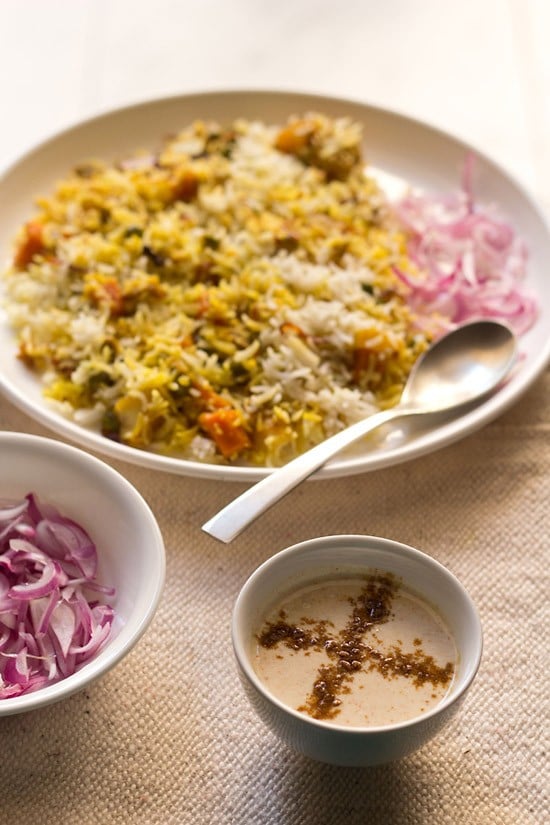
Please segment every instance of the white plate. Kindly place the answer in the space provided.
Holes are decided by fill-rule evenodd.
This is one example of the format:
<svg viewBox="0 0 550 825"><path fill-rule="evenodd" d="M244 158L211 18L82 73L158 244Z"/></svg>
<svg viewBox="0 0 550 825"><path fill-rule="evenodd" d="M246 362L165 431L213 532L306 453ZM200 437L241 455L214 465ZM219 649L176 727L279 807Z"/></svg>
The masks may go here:
<svg viewBox="0 0 550 825"><path fill-rule="evenodd" d="M472 147L430 126L390 111L347 100L285 92L229 91L195 94L152 101L110 112L76 125L41 144L4 172L0 180L0 261L8 260L15 231L31 214L35 196L50 192L53 186L75 164L92 156L115 160L137 149L157 146L164 136L179 130L198 117L226 122L238 117L281 123L290 114L314 109L334 116L349 115L364 125L365 155L369 163L395 183L403 181L429 191L456 189L465 155ZM550 230L538 208L519 184L489 158L477 152L475 191L478 201L496 203L527 242L530 252L528 285L540 304L540 317L530 332L522 338L521 347L525 359L506 387L480 405L458 416L447 416L429 424L406 424L381 433L352 453L339 456L316 474L317 479L349 475L392 465L443 447L488 423L518 399L535 380L550 359L550 278ZM0 390L19 408L57 433L92 450L145 467L185 475L223 480L256 481L268 473L269 469L205 464L162 456L115 443L60 416L42 397L40 382L17 360L15 339L0 308Z"/></svg>

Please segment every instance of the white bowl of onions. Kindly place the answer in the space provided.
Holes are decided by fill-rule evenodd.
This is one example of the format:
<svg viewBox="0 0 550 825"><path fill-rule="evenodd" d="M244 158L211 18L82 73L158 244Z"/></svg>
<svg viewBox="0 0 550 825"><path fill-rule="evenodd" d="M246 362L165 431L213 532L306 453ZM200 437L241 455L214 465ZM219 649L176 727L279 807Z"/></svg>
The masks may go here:
<svg viewBox="0 0 550 825"><path fill-rule="evenodd" d="M81 450L52 439L0 431L0 717L35 709L69 696L104 674L124 657L147 629L160 599L165 575L165 556L162 536L154 515L143 498L127 480L107 464Z"/></svg>

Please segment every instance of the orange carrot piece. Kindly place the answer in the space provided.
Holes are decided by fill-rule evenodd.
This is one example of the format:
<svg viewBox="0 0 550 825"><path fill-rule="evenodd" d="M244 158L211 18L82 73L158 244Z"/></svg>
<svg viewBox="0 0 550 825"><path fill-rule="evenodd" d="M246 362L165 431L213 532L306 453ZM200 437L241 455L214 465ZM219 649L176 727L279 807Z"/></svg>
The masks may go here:
<svg viewBox="0 0 550 825"><path fill-rule="evenodd" d="M45 250L43 234L43 225L38 221L30 221L25 228L25 235L14 256L14 262L18 269L24 269L31 261L35 255Z"/></svg>
<svg viewBox="0 0 550 825"><path fill-rule="evenodd" d="M199 392L202 400L207 408L212 409L226 408L231 406L231 402L222 396L215 392L215 391L208 382L194 382L193 385L195 389Z"/></svg>
<svg viewBox="0 0 550 825"><path fill-rule="evenodd" d="M222 408L215 411L202 413L199 417L199 424L208 435L213 439L221 453L227 458L232 458L250 445L250 440L244 428L241 424L241 414L235 409Z"/></svg>
<svg viewBox="0 0 550 825"><path fill-rule="evenodd" d="M173 189L174 199L186 202L192 201L196 196L199 188L200 180L192 170L184 170L177 179L174 184Z"/></svg>

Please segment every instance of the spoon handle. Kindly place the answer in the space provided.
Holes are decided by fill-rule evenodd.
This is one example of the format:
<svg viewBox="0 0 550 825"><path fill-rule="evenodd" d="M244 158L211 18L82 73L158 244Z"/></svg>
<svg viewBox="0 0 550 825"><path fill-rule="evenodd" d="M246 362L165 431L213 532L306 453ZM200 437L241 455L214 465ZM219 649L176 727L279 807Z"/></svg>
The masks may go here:
<svg viewBox="0 0 550 825"><path fill-rule="evenodd" d="M363 436L382 425L397 418L416 413L416 409L401 406L388 410L379 412L359 421L325 440L308 451L299 456L261 480L231 502L202 526L202 530L222 542L229 543L241 533L248 525L336 454Z"/></svg>

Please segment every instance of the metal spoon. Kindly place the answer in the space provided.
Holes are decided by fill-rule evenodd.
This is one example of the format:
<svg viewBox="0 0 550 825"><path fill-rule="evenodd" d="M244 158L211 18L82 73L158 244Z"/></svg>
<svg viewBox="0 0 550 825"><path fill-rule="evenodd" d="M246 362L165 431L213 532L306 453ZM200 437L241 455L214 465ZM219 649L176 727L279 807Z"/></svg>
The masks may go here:
<svg viewBox="0 0 550 825"><path fill-rule="evenodd" d="M498 386L508 374L516 359L518 343L509 327L494 321L484 320L464 324L437 340L419 359L410 374L398 406L372 415L344 429L270 474L243 493L202 526L204 532L228 544L261 514L340 451L376 428L398 418L443 412L480 399Z"/></svg>

